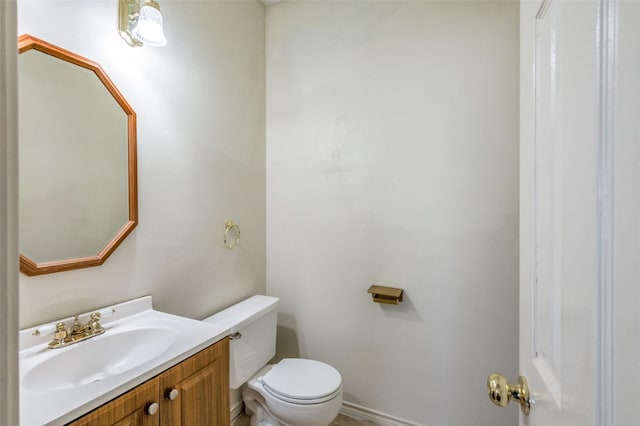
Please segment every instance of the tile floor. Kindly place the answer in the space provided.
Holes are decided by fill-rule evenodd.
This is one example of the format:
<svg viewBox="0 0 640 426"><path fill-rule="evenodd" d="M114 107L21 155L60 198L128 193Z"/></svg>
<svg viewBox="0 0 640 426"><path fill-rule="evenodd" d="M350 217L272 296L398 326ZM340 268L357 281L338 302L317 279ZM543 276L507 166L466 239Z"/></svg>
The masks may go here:
<svg viewBox="0 0 640 426"><path fill-rule="evenodd" d="M369 421L362 421L351 418L343 415L339 415L337 419L330 426L376 426L377 424L373 422ZM250 426L250 418L244 415L240 415L232 424L232 426Z"/></svg>

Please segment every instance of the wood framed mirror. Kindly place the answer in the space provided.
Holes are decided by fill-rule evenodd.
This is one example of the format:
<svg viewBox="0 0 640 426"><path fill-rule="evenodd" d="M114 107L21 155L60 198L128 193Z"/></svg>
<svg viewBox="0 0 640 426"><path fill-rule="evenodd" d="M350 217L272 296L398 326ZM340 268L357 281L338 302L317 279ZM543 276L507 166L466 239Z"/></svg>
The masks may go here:
<svg viewBox="0 0 640 426"><path fill-rule="evenodd" d="M20 271L31 276L102 265L138 224L136 114L103 69L95 62L30 35L21 35L18 40L19 110L19 194L20 226L19 231Z"/></svg>

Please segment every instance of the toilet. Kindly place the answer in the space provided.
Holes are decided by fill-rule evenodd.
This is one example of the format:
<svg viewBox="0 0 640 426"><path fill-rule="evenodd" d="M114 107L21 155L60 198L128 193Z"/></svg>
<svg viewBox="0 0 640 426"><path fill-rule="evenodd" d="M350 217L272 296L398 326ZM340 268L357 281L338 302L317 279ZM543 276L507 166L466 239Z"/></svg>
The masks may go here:
<svg viewBox="0 0 640 426"><path fill-rule="evenodd" d="M279 299L275 297L256 295L205 319L204 321L230 328L230 357L229 372L231 389L237 389L241 387L246 413L251 416L251 426L329 426L341 409L343 395L341 375L336 369L329 365L315 360L292 358L286 358L276 364L268 365L268 361L275 355L277 320L277 306Z"/></svg>

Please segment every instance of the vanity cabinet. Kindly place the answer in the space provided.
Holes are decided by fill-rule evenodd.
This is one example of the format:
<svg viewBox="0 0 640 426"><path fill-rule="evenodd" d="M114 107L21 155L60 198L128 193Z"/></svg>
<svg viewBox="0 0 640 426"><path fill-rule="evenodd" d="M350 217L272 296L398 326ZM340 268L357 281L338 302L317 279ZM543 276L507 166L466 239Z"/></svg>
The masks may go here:
<svg viewBox="0 0 640 426"><path fill-rule="evenodd" d="M159 415L150 415L147 413L152 403L157 402L159 391L158 380L155 378L142 384L130 391L89 413L77 420L70 423L70 425L77 426L105 426L109 425L126 426L157 426Z"/></svg>
<svg viewBox="0 0 640 426"><path fill-rule="evenodd" d="M160 425L167 426L171 425L194 426L228 426L230 422L229 381L229 339L226 338L166 371L159 376L159 385L162 395L160 399Z"/></svg>
<svg viewBox="0 0 640 426"><path fill-rule="evenodd" d="M222 426L228 426L230 422L229 385L229 341L227 337L133 389L69 424L69 426Z"/></svg>

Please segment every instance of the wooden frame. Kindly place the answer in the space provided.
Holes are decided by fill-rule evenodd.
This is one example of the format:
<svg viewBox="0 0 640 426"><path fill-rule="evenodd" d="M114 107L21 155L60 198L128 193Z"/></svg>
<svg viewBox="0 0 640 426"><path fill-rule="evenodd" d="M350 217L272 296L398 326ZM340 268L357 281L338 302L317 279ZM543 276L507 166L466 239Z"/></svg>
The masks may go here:
<svg viewBox="0 0 640 426"><path fill-rule="evenodd" d="M36 262L20 253L20 271L30 276L52 273L101 265L133 230L138 222L137 189L137 143L136 114L124 97L101 67L95 62L30 35L24 34L18 38L18 52L21 54L33 49L94 72L97 77L128 116L128 163L129 217L128 221L104 247L97 255L70 259L42 262Z"/></svg>

